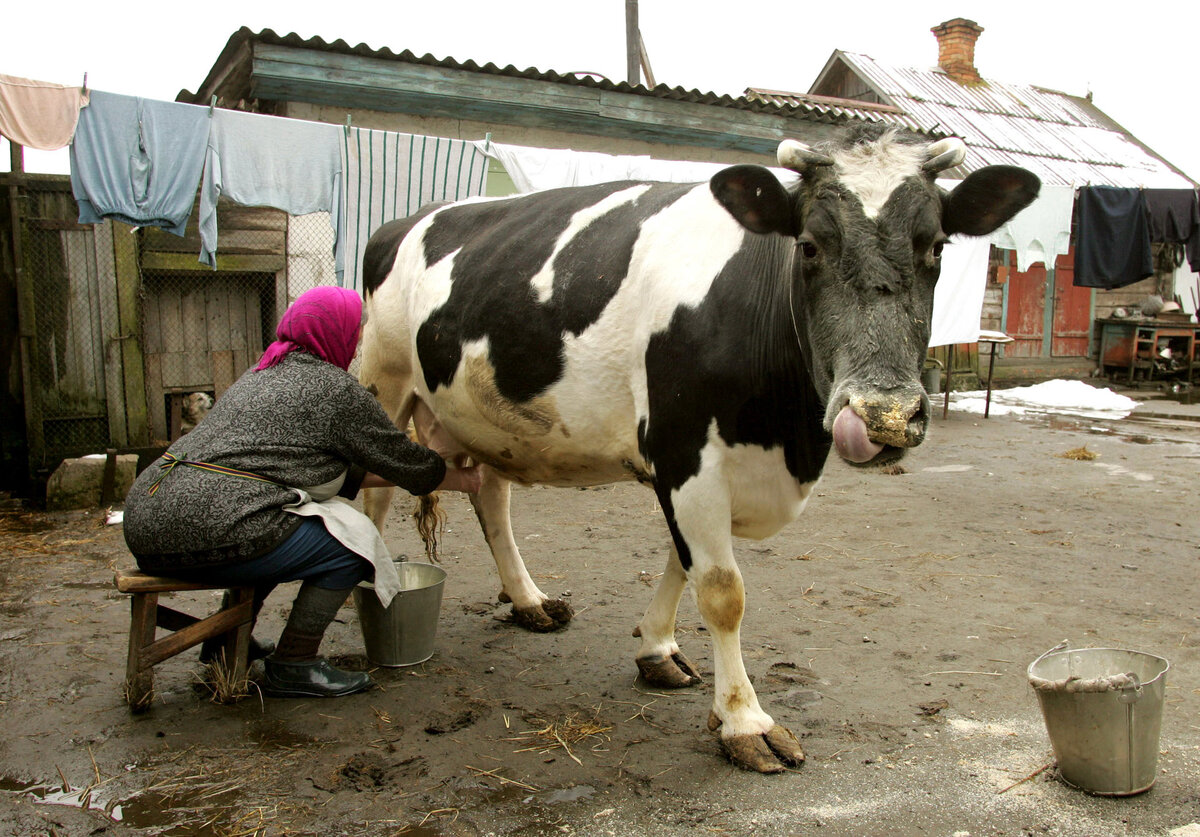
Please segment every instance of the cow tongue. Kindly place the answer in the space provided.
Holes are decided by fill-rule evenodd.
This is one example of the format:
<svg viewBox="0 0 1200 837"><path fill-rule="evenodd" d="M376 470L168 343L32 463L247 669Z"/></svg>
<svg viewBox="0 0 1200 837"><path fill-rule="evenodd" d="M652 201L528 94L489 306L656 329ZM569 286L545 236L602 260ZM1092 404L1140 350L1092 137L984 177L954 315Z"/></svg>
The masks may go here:
<svg viewBox="0 0 1200 837"><path fill-rule="evenodd" d="M868 462L880 452L884 446L870 440L866 425L858 414L847 405L838 413L833 426L833 439L839 456L848 461L858 463Z"/></svg>

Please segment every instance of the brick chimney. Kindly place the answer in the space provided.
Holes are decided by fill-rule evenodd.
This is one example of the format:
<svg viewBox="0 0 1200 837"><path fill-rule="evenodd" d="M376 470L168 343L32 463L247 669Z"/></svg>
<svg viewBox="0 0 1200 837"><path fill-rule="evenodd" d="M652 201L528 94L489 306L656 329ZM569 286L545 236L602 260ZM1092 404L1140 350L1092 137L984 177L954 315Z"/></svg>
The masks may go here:
<svg viewBox="0 0 1200 837"><path fill-rule="evenodd" d="M983 81L974 65L974 53L976 41L984 29L973 21L962 18L955 18L930 29L937 39L939 51L938 65L952 80L965 85L979 84Z"/></svg>

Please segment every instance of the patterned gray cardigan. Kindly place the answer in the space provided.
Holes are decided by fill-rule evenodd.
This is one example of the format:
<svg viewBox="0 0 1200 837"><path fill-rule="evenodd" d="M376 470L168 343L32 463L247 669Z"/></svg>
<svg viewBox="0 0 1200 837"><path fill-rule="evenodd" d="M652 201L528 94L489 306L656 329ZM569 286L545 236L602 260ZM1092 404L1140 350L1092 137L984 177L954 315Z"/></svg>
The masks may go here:
<svg viewBox="0 0 1200 837"><path fill-rule="evenodd" d="M161 474L161 457L145 469L132 486L125 503L124 530L126 542L142 570L158 573L237 563L268 552L294 531L302 519L281 509L298 496L285 486L313 486L332 481L353 465L377 474L416 495L429 493L444 479L446 465L436 453L411 441L390 420L375 398L348 372L308 354L293 352L272 368L247 372L219 398L205 419L168 449L175 456L250 472L272 481L265 482L178 465L164 475L155 494L148 493Z"/></svg>

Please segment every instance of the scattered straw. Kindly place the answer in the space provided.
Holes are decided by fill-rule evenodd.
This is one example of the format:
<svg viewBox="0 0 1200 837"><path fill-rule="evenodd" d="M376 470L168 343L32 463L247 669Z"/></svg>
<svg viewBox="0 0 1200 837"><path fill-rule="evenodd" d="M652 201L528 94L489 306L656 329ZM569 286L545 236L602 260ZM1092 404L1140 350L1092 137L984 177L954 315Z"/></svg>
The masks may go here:
<svg viewBox="0 0 1200 837"><path fill-rule="evenodd" d="M514 751L519 752L536 751L546 753L561 747L572 760L581 765L582 761L571 751L571 745L577 745L593 737L601 737L605 742L612 740L605 734L611 731L612 727L604 724L598 718L599 707L597 707L591 719L581 720L577 712L564 719L547 722L540 718L536 721L545 724L542 728L519 733L517 737L509 740L529 742L536 741L533 745Z"/></svg>
<svg viewBox="0 0 1200 837"><path fill-rule="evenodd" d="M1088 450L1085 444L1084 446L1072 449L1057 455L1058 457L1063 458L1080 461L1089 461L1097 459L1100 454Z"/></svg>

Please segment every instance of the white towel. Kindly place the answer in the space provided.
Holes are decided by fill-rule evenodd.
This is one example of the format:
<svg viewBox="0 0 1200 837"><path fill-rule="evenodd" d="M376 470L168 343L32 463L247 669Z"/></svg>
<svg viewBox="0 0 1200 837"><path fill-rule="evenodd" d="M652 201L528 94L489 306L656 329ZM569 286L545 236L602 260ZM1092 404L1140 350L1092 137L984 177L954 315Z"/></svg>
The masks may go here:
<svg viewBox="0 0 1200 837"><path fill-rule="evenodd" d="M986 289L990 247L990 242L986 237L978 238L954 235L943 250L941 274L935 289L930 346L978 342L983 301Z"/></svg>
<svg viewBox="0 0 1200 837"><path fill-rule="evenodd" d="M570 186L582 186L626 180L695 183L707 181L718 171L730 167L728 163L659 160L643 155L612 155L599 152L583 152L566 149L547 149L494 143L476 142L476 147L499 160L521 193ZM789 184L799 179L797 174L785 169L771 168L781 182Z"/></svg>

